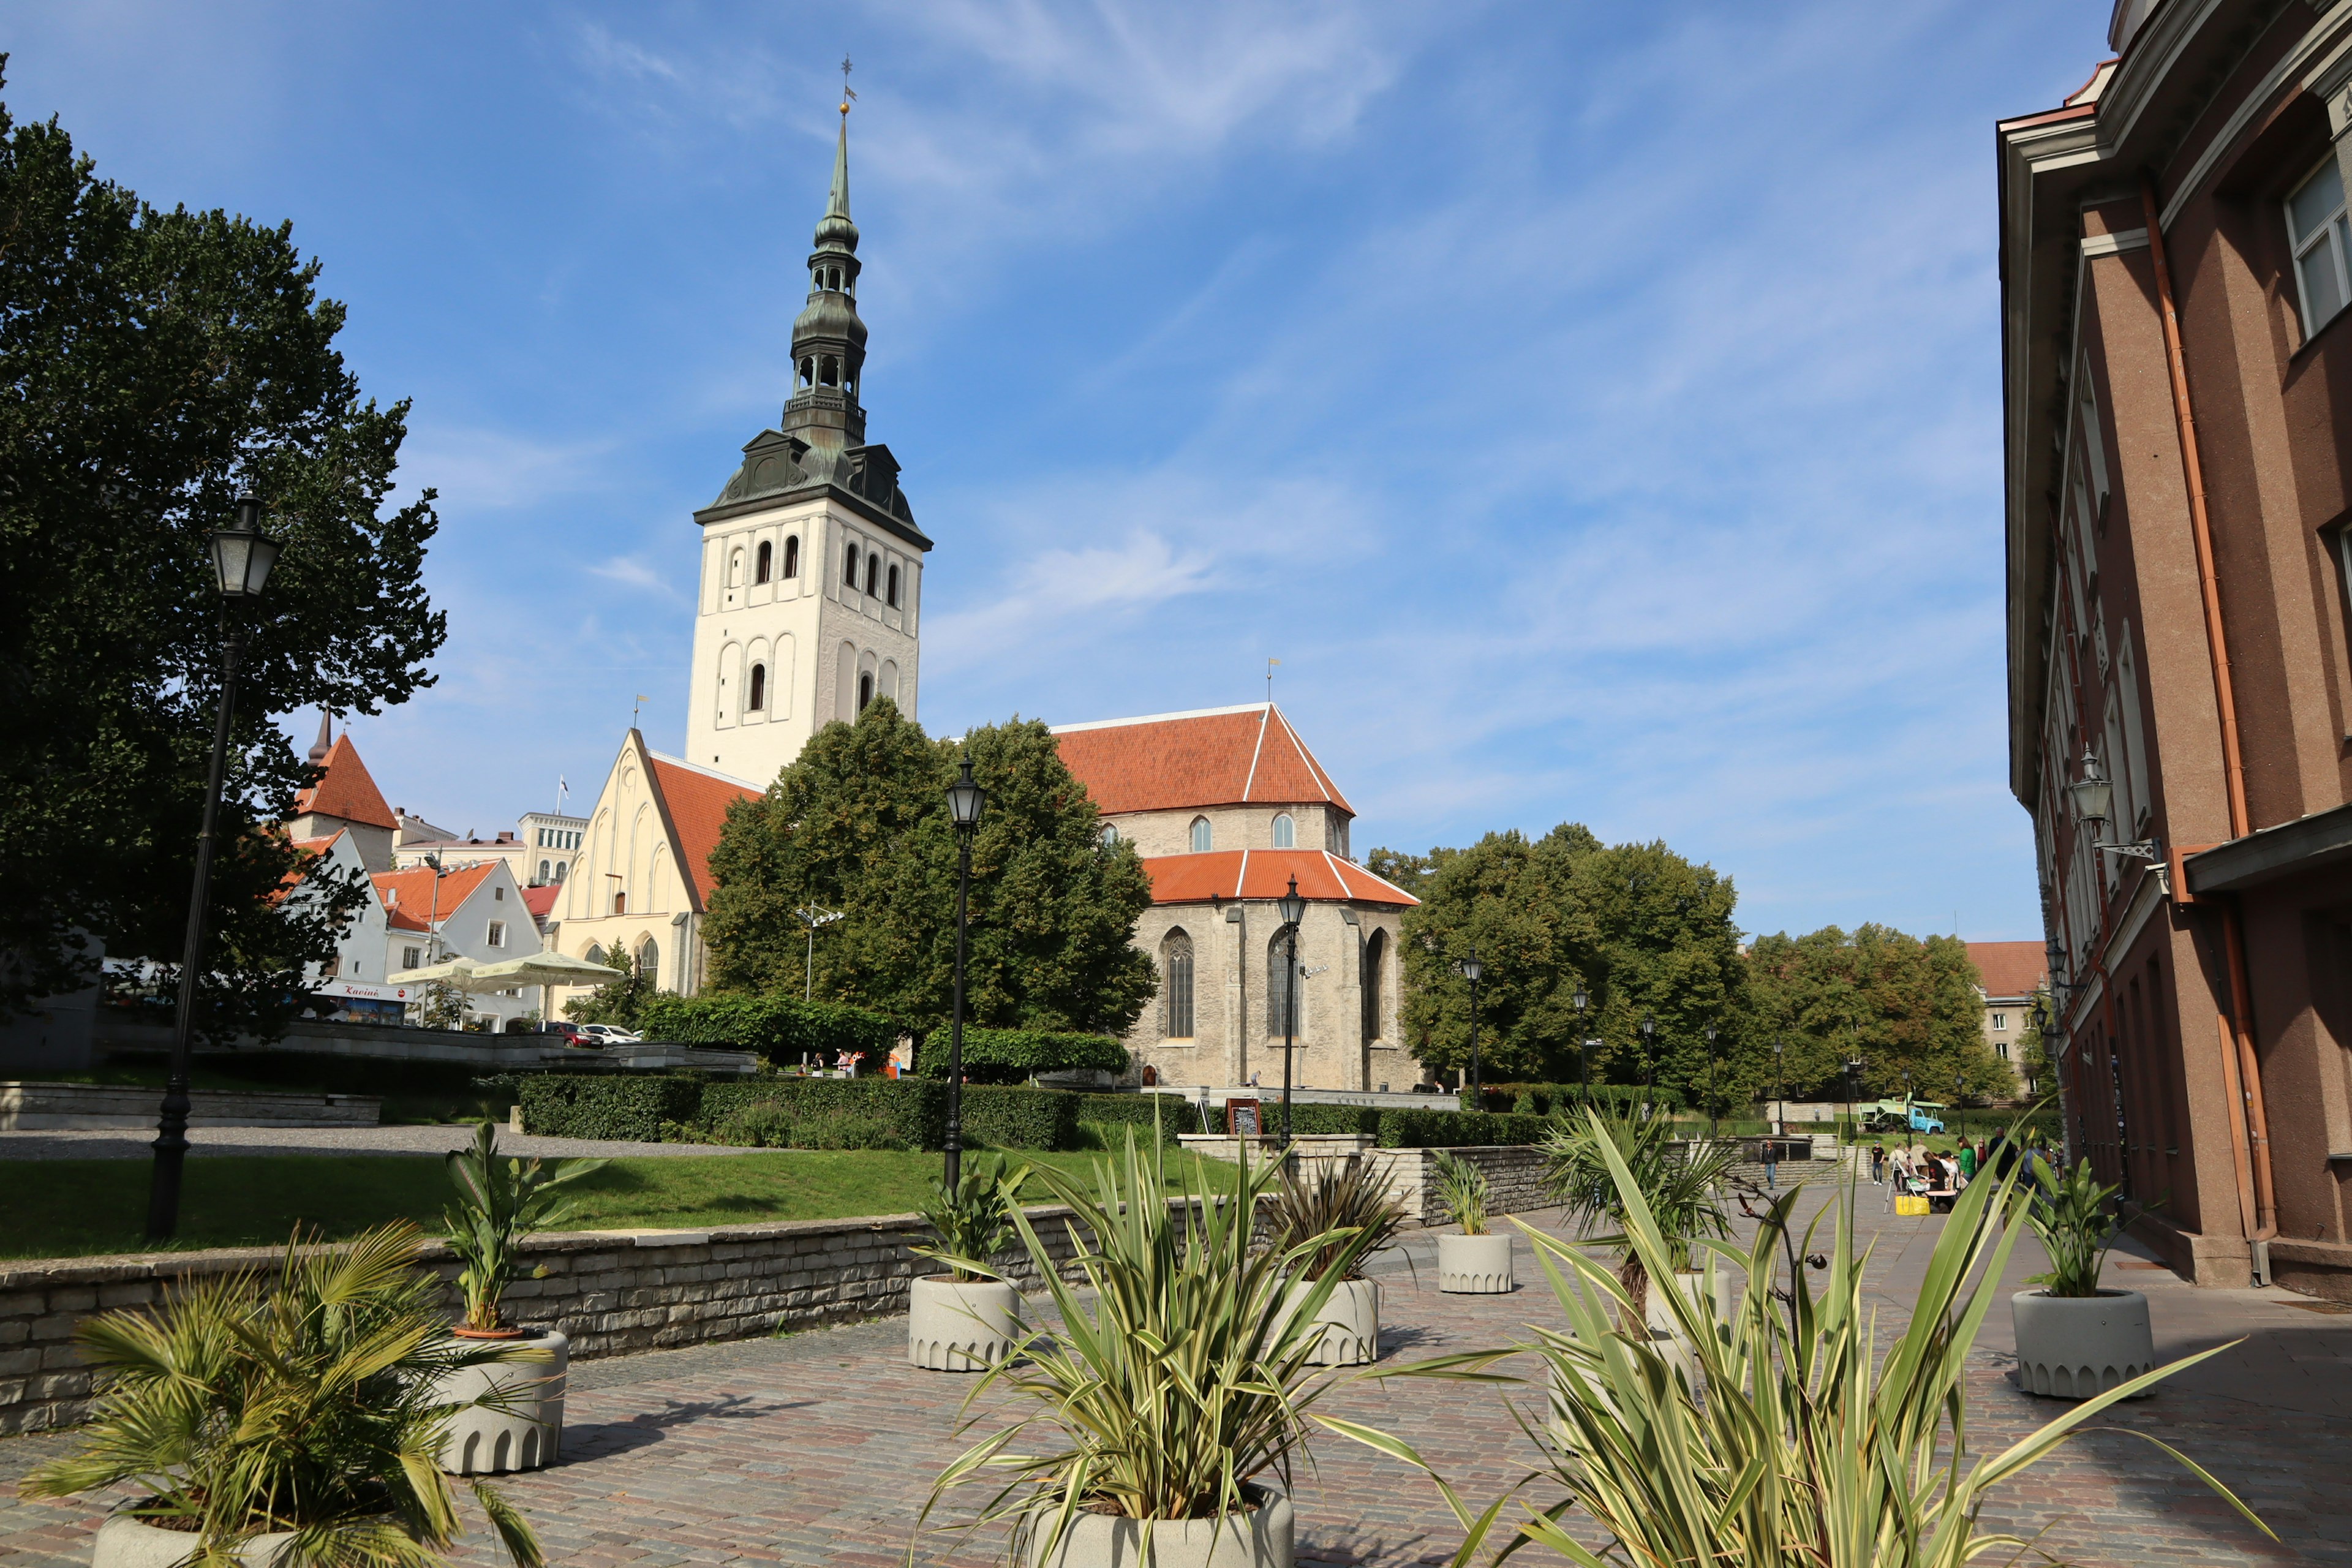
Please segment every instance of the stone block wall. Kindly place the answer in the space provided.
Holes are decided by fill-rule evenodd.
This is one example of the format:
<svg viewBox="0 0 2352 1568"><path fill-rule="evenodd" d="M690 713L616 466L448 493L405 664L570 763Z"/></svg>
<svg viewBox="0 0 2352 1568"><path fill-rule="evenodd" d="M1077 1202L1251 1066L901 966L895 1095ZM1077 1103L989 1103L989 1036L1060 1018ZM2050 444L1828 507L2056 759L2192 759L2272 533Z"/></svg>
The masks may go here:
<svg viewBox="0 0 2352 1568"><path fill-rule="evenodd" d="M1373 1149L1365 1157L1386 1174L1392 1194L1403 1206L1409 1222L1427 1226L1445 1226L1449 1220L1439 1193L1434 1157L1441 1152L1478 1166L1485 1173L1490 1188L1489 1213L1499 1215L1528 1212L1552 1206L1553 1201L1543 1186L1540 1150L1529 1145L1466 1146L1444 1151L1423 1149Z"/></svg>

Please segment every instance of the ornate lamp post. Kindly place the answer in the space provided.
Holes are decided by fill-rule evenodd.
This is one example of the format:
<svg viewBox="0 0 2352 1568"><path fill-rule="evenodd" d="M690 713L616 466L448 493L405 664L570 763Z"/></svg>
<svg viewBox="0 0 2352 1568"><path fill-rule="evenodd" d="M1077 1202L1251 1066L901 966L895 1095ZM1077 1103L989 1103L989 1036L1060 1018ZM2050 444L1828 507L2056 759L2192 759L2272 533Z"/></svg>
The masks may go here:
<svg viewBox="0 0 2352 1568"><path fill-rule="evenodd" d="M1775 1062L1775 1086L1773 1130L1776 1136L1785 1136L1784 1039L1776 1038L1773 1044Z"/></svg>
<svg viewBox="0 0 2352 1568"><path fill-rule="evenodd" d="M1715 1047L1718 1036L1718 1027L1711 1022L1703 1031L1707 1049L1707 1088L1710 1130L1709 1138L1711 1143L1717 1135L1718 1110L1717 1060Z"/></svg>
<svg viewBox="0 0 2352 1568"><path fill-rule="evenodd" d="M962 760L959 779L948 789L948 803L957 839L959 875L956 903L956 939L945 1149L944 1179L951 1193L960 1184L961 1143L961 1044L965 1006L968 891L972 841L986 803L986 791L974 780L969 758Z"/></svg>
<svg viewBox="0 0 2352 1568"><path fill-rule="evenodd" d="M1638 1026L1643 1040L1644 1099L1645 1115L1653 1112L1654 1079L1654 1042L1656 1025L1654 1016L1644 1015Z"/></svg>
<svg viewBox="0 0 2352 1568"><path fill-rule="evenodd" d="M1848 1059L1843 1063L1846 1094L1847 1120L1850 1131L1859 1142L1859 1128L1855 1123L1855 1079L1864 1064L1860 1059Z"/></svg>
<svg viewBox="0 0 2352 1568"><path fill-rule="evenodd" d="M1307 902L1297 892L1295 874L1289 878L1286 894L1277 901L1279 914L1285 924L1286 981L1285 988L1282 1118L1282 1138L1286 1147L1292 1140L1292 1050L1296 1026L1298 976L1297 955L1297 938Z"/></svg>
<svg viewBox="0 0 2352 1568"><path fill-rule="evenodd" d="M1588 993L1580 988L1573 993L1570 1000L1577 1017L1577 1030L1579 1037L1580 1066L1580 1087L1583 1089L1586 1103L1590 1105L1589 1039L1585 1037L1584 1027L1585 1016L1590 1004Z"/></svg>
<svg viewBox="0 0 2352 1568"><path fill-rule="evenodd" d="M233 606L238 602L259 599L283 543L259 532L260 502L247 491L236 498L235 525L212 532L209 542L223 621L221 688L195 861L166 1092L162 1105L152 1173L147 1234L151 1242L169 1241L176 1230L190 1111L189 1083L194 1008L202 965L208 889L243 637Z"/></svg>
<svg viewBox="0 0 2352 1568"><path fill-rule="evenodd" d="M1457 963L1457 968L1468 982L1470 993L1470 1016L1469 1110L1483 1110L1481 1061L1478 1033L1479 1018L1479 986L1484 969L1473 944L1465 958Z"/></svg>

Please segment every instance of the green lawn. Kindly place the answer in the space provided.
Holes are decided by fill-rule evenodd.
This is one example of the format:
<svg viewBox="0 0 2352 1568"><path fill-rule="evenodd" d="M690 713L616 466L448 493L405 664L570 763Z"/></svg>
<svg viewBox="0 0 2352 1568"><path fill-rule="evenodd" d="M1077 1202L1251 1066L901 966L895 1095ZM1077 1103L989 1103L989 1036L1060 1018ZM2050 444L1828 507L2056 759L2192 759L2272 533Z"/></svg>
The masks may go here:
<svg viewBox="0 0 2352 1568"><path fill-rule="evenodd" d="M908 1212L926 1199L941 1166L938 1152L778 1152L726 1155L618 1159L578 1185L583 1210L572 1229L673 1228ZM453 1193L440 1160L415 1156L285 1156L194 1157L186 1163L178 1248L282 1244L297 1226L338 1238L404 1215L436 1232ZM0 1165L10 1195L0 1210L0 1258L18 1258L100 1255L143 1250L142 1240L150 1166L144 1160L11 1161ZM1013 1162L1085 1173L1094 1155L1028 1152L1006 1156ZM1211 1185L1230 1191L1232 1167L1209 1162ZM1171 1155L1171 1180L1190 1166ZM1033 1184L1027 1195L1042 1203L1046 1195Z"/></svg>

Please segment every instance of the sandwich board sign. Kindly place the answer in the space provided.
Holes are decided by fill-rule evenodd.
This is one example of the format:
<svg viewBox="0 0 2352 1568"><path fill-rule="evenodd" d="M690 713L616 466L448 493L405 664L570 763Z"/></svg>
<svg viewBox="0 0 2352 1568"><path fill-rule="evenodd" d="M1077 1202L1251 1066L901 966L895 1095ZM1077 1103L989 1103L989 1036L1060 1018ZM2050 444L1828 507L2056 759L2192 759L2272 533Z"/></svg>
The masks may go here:
<svg viewBox="0 0 2352 1568"><path fill-rule="evenodd" d="M1225 1101L1229 1135L1244 1138L1255 1138L1261 1134L1260 1102L1255 1099L1231 1099Z"/></svg>

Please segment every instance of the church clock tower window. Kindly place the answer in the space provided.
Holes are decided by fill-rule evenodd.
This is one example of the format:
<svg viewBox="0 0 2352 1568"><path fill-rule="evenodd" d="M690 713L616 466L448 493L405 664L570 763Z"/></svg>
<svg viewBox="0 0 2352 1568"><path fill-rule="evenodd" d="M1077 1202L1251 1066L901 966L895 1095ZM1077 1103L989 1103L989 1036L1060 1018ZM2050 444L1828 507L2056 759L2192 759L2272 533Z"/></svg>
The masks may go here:
<svg viewBox="0 0 2352 1568"><path fill-rule="evenodd" d="M855 544L850 544L845 551L845 585L854 590L857 584L858 551Z"/></svg>
<svg viewBox="0 0 2352 1568"><path fill-rule="evenodd" d="M762 541L757 548L754 579L756 585L770 583L772 575L772 543Z"/></svg>

